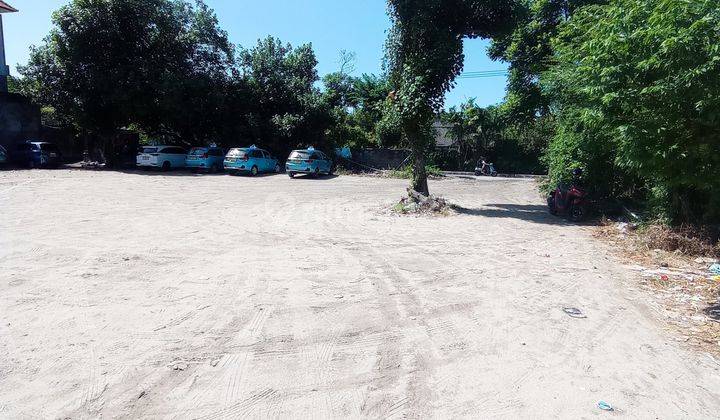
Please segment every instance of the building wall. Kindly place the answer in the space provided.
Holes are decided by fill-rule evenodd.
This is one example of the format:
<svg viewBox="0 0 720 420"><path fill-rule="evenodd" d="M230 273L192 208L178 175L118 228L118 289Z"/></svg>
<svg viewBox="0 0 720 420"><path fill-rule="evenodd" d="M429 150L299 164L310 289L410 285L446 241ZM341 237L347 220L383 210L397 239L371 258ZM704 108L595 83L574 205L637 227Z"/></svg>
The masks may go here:
<svg viewBox="0 0 720 420"><path fill-rule="evenodd" d="M0 144L6 147L16 143L31 140L43 140L40 138L41 130L41 115L39 107L34 106L25 98L16 94L0 93Z"/></svg>
<svg viewBox="0 0 720 420"><path fill-rule="evenodd" d="M353 150L351 160L360 164L366 166L376 169L398 169L401 165L409 163L408 159L411 151L403 149L365 149L363 150Z"/></svg>

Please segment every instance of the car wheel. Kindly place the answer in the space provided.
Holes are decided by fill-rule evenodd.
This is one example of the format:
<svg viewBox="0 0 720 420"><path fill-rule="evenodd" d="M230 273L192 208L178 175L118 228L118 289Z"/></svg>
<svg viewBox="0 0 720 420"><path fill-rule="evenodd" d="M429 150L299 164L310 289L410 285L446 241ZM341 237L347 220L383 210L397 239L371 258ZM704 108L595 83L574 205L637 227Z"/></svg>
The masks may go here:
<svg viewBox="0 0 720 420"><path fill-rule="evenodd" d="M281 168L279 164L276 164L274 169L275 173L279 173L281 172Z"/></svg>
<svg viewBox="0 0 720 420"><path fill-rule="evenodd" d="M570 220L573 222L580 222L584 220L586 212L583 205L573 205L569 212Z"/></svg>
<svg viewBox="0 0 720 420"><path fill-rule="evenodd" d="M555 199L554 195L550 195L547 199L549 213L554 216L557 215L557 209L555 203Z"/></svg>
<svg viewBox="0 0 720 420"><path fill-rule="evenodd" d="M28 161L28 165L27 165L29 169L34 169L36 166L35 162L32 159Z"/></svg>
<svg viewBox="0 0 720 420"><path fill-rule="evenodd" d="M256 176L258 174L258 170L257 166L254 166L252 167L250 172L251 176Z"/></svg>
<svg viewBox="0 0 720 420"><path fill-rule="evenodd" d="M313 174L313 177L317 178L318 177L319 177L320 172L319 168L320 167L316 168Z"/></svg>
<svg viewBox="0 0 720 420"><path fill-rule="evenodd" d="M171 163L169 161L165 161L164 163L163 161L162 168L160 168L164 171L169 171L171 168Z"/></svg>
<svg viewBox="0 0 720 420"><path fill-rule="evenodd" d="M290 178L294 178L295 177L295 173L289 172L288 175Z"/></svg>
<svg viewBox="0 0 720 420"><path fill-rule="evenodd" d="M332 176L334 172L335 168L332 164L330 167L330 168L327 173L328 176Z"/></svg>

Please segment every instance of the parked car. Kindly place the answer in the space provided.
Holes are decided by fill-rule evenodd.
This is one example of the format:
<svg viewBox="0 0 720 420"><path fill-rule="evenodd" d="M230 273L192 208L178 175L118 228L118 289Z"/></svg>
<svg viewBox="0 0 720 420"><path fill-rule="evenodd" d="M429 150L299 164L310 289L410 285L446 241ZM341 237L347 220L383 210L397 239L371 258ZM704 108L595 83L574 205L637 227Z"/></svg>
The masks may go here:
<svg viewBox="0 0 720 420"><path fill-rule="evenodd" d="M205 170L214 173L223 169L223 162L225 154L221 148L217 147L195 147L190 150L186 157L185 163L186 167L196 170Z"/></svg>
<svg viewBox="0 0 720 420"><path fill-rule="evenodd" d="M175 146L143 146L136 159L137 166L143 168L159 168L165 171L176 168L184 168L186 159L187 152L184 148Z"/></svg>
<svg viewBox="0 0 720 420"><path fill-rule="evenodd" d="M332 175L334 168L334 164L331 158L330 158L322 152L311 147L305 150L294 150L290 155L286 163L286 171L291 178L300 173L310 174L314 176L318 176L322 174L327 175Z"/></svg>
<svg viewBox="0 0 720 420"><path fill-rule="evenodd" d="M281 167L277 159L272 156L268 151L252 146L248 148L233 148L227 154L224 160L224 167L230 174L235 175L241 173L248 173L254 176L260 173L274 172L279 174Z"/></svg>
<svg viewBox="0 0 720 420"><path fill-rule="evenodd" d="M37 141L30 141L16 144L14 149L10 155L11 161L18 165L25 166L29 168L44 167L58 167L62 162L62 154L57 146L53 143Z"/></svg>
<svg viewBox="0 0 720 420"><path fill-rule="evenodd" d="M0 165L6 165L8 162L9 164L9 156L6 149L2 146L0 144Z"/></svg>

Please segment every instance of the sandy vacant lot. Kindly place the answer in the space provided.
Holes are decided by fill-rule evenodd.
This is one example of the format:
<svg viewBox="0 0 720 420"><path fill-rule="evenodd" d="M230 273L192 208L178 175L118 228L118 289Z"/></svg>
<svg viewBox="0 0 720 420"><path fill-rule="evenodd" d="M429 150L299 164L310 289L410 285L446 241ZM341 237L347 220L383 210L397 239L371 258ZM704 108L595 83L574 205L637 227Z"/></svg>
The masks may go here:
<svg viewBox="0 0 720 420"><path fill-rule="evenodd" d="M532 180L447 180L431 183L433 191L468 209L464 214L443 218L394 217L378 210L403 195L406 181L352 177L290 180L286 175L249 178L182 174L39 171L0 171L0 418L237 418L241 417L324 418L354 417L411 418L589 418L613 416L596 408L603 399L628 418L718 418L720 411L720 364L707 355L691 353L658 323L632 285L636 280L583 228L548 217ZM572 319L561 310L568 306L582 308L588 319Z"/></svg>

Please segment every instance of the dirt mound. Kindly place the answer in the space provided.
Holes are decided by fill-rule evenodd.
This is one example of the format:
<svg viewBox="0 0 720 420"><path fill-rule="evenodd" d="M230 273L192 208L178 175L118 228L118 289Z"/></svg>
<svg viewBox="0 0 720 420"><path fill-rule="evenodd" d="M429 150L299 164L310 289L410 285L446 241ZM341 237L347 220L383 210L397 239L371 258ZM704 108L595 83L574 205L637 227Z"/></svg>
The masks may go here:
<svg viewBox="0 0 720 420"><path fill-rule="evenodd" d="M408 196L401 198L399 202L392 207L392 211L399 214L432 215L449 215L455 212L454 206L450 204L443 198L431 195L427 196L422 195L411 189L408 189Z"/></svg>

